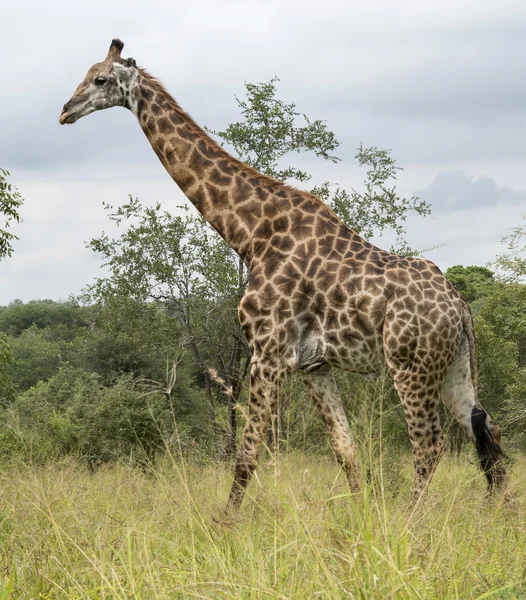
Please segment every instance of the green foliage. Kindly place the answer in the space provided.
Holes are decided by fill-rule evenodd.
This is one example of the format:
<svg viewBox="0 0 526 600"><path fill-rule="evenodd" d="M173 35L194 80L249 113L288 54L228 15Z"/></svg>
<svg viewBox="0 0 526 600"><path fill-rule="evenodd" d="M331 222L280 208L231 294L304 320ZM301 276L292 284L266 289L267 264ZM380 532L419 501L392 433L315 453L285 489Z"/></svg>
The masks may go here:
<svg viewBox="0 0 526 600"><path fill-rule="evenodd" d="M107 298L121 294L140 301L153 300L173 305L177 318L184 322L189 322L190 298L197 302L202 298L219 301L237 288L237 269L227 246L218 243L215 232L199 217L191 215L187 209L182 209L184 214L175 216L161 209L160 203L150 207L141 204L138 199L130 197L128 204L115 208L105 204L110 220L118 226L126 225L127 229L118 238L110 239L106 235L90 240L88 247L102 256L112 274L110 278L98 280L97 284L89 288L87 298Z"/></svg>
<svg viewBox="0 0 526 600"><path fill-rule="evenodd" d="M486 267L476 266L471 266L465 267L461 265L456 265L449 268L445 273L446 278L450 281L457 290L461 292L465 299L470 303L487 296L492 292L492 287L495 283L494 273Z"/></svg>
<svg viewBox="0 0 526 600"><path fill-rule="evenodd" d="M189 380L174 384L169 394L157 389L152 390L143 382L135 380L131 375L124 375L118 378L111 387L103 387L100 376L71 366L63 366L47 382L41 381L19 396L4 416L5 434L2 444L5 455L10 443L14 444L12 455L22 452L30 454L29 446L46 448L39 455L40 460L72 454L92 465L115 460L142 460L151 458L170 443L178 425L178 433L191 428L192 419L197 420L202 412L202 400L196 392L189 392ZM190 412L192 417L183 420ZM194 430L193 435L198 438L198 433Z"/></svg>
<svg viewBox="0 0 526 600"><path fill-rule="evenodd" d="M86 301L95 301L104 309L101 313L120 315L131 322L137 322L137 315L146 311L161 321L178 343L171 343L168 359L183 353L193 360L195 371L206 391L210 427L215 428L215 413L212 381L208 370L213 367L235 392L234 399L239 397L248 362L248 354L237 316L237 306L246 284L244 270L231 250L201 217L195 216L186 210L180 215L174 215L162 210L159 204L152 207L143 206L137 199L130 198L128 203L116 209L106 206L112 221L118 226L127 227L119 237L112 239L105 235L89 241L89 247L102 256L111 274L87 289L85 297ZM126 334L130 330L124 325L122 329L113 326L116 336L121 329ZM218 387L216 397L224 401L226 397ZM166 343L166 336L162 336L161 342ZM165 354L158 352L164 360Z"/></svg>
<svg viewBox="0 0 526 600"><path fill-rule="evenodd" d="M515 282L508 284L501 283L493 288L493 292L486 300L480 313L492 327L498 336L516 343L516 351L514 355L520 367L526 368L526 285Z"/></svg>
<svg viewBox="0 0 526 600"><path fill-rule="evenodd" d="M1 326L15 335L10 336L10 349L5 334L1 334L0 361L6 374L0 406L9 407L0 420L0 455L41 462L72 453L94 463L125 458L129 455L146 457L163 447L159 432L173 431L174 425L192 432L193 439L201 439L205 402L181 356L180 344L167 311L146 303L134 303L121 297L119 305L109 304L103 307L81 307L74 303L33 302L26 304L16 302L0 311ZM174 366L167 375L167 363ZM120 408L119 403L128 405L128 409ZM7 362L12 350L12 361Z"/></svg>
<svg viewBox="0 0 526 600"><path fill-rule="evenodd" d="M26 303L17 300L4 307L0 307L0 332L7 332L12 358L9 365L4 367L10 378L9 394L1 394L3 404L9 403L13 396L13 389L26 390L41 380L45 381L56 373L61 363L76 359L82 345L81 338L86 329L88 311L74 302L34 301Z"/></svg>
<svg viewBox="0 0 526 600"><path fill-rule="evenodd" d="M0 307L0 330L11 336L19 336L24 330L28 329L33 325L39 329L48 329L53 331L53 336L57 339L67 340L75 338L80 328L86 327L86 311L74 301L62 302L57 302L50 300L34 300L24 304L21 300L16 300L4 307Z"/></svg>
<svg viewBox="0 0 526 600"><path fill-rule="evenodd" d="M482 312L484 318L489 321L501 337L508 339L516 339L520 336L526 336L526 285L515 283L510 284L501 284L494 287L493 292L487 299L484 305Z"/></svg>
<svg viewBox="0 0 526 600"><path fill-rule="evenodd" d="M526 367L526 286L515 280L507 283L502 277L496 277L492 271L485 267L456 265L446 271L446 276L468 301L475 318L479 371L479 397L482 403L500 423L504 428L504 435L508 444L523 446L526 440L523 433L526 428L526 414L523 408L526 395L525 379Z"/></svg>
<svg viewBox="0 0 526 600"><path fill-rule="evenodd" d="M526 228L518 226L512 229L512 233L502 239L502 242L505 246L505 250L502 254L498 256L494 264L503 280L509 282L514 282L523 281L526 276Z"/></svg>
<svg viewBox="0 0 526 600"><path fill-rule="evenodd" d="M506 430L513 438L517 446L524 452L526 451L526 368L522 368L517 374L507 388L507 395L504 408L506 416Z"/></svg>
<svg viewBox="0 0 526 600"><path fill-rule="evenodd" d="M12 382L9 377L9 366L12 362L12 352L6 335L0 332L0 407L6 405L12 399L14 391Z"/></svg>
<svg viewBox="0 0 526 600"><path fill-rule="evenodd" d="M0 413L0 461L3 467L11 462L19 464L43 464L57 459L58 455L55 447L51 440L40 436L36 436L30 431L26 429L21 429L14 418L4 413Z"/></svg>
<svg viewBox="0 0 526 600"><path fill-rule="evenodd" d="M139 459L146 457L152 458L158 450L162 450L171 430L172 418L165 398L161 393L148 394L140 390L129 375L120 378L114 386L104 389L98 402L92 405L88 418L80 419L79 448L80 454L91 463L106 462L110 460L133 458L138 455Z"/></svg>
<svg viewBox="0 0 526 600"><path fill-rule="evenodd" d="M225 131L210 131L232 146L239 159L259 171L280 180L293 179L303 182L312 178L307 172L291 166L280 168L280 162L282 158L292 152L298 153L308 151L323 159L335 162L340 160L331 153L340 145L333 133L327 129L325 122L318 120L312 121L303 113L297 112L295 103L288 104L276 97L278 76L265 83L245 83L247 100L236 99L243 120L228 125ZM297 127L298 117L301 117L305 124Z"/></svg>
<svg viewBox="0 0 526 600"><path fill-rule="evenodd" d="M64 346L59 342L53 340L49 329L39 329L36 325L32 325L16 338L11 338L10 342L13 359L8 369L11 381L19 389L26 390L33 386L40 381L45 381L55 374L63 358L61 353Z"/></svg>
<svg viewBox="0 0 526 600"><path fill-rule="evenodd" d="M0 211L3 221L0 221L0 259L6 256L11 256L13 250L12 243L18 239L16 235L12 234L9 230L10 225L14 222L19 223L20 219L19 210L23 203L23 200L17 189L8 181L9 172L0 168Z"/></svg>
<svg viewBox="0 0 526 600"><path fill-rule="evenodd" d="M517 347L515 342L499 336L487 321L480 317L475 322L476 327L479 370L479 397L482 403L491 413L497 419L503 416L505 408L505 401L507 393L507 388L515 379L519 372L519 366L517 360Z"/></svg>
<svg viewBox="0 0 526 600"><path fill-rule="evenodd" d="M124 294L107 295L101 304L93 306L90 315L90 329L77 345L76 354L71 360L76 364L100 375L105 385L110 385L117 375L128 373L140 377L155 379L164 375L166 361L177 360L181 352L180 343L181 334L176 322L170 318L167 312L153 303L142 302Z"/></svg>
<svg viewBox="0 0 526 600"><path fill-rule="evenodd" d="M229 125L225 131L210 131L231 146L241 160L265 174L280 180L293 179L303 183L311 180L311 174L292 166L282 167L283 159L292 152L314 152L318 157L334 162L341 160L332 153L340 144L322 120L311 121L305 114L301 115L306 124L298 128L295 123L300 115L296 110L295 104L287 104L276 97L276 83L280 80L276 77L265 83L245 84L247 98L243 101L236 98L243 120ZM389 151L360 145L356 157L360 166L368 167L363 193L352 189L348 191L327 181L311 190L327 203L346 224L367 238L391 230L398 236L397 244L391 250L405 254L416 254L408 246L404 238L406 232L404 224L409 214L413 212L425 217L431 213L431 206L417 197L405 198L398 195L394 182L402 168L397 166Z"/></svg>

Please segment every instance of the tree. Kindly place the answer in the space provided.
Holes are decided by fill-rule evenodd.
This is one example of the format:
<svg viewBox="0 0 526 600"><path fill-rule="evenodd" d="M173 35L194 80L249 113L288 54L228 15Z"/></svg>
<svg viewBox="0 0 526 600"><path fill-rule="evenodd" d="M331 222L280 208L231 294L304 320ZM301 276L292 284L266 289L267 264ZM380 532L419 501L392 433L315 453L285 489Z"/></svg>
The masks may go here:
<svg viewBox="0 0 526 600"><path fill-rule="evenodd" d="M182 215L174 216L163 210L159 204L152 207L143 206L138 199L130 198L128 203L115 209L106 205L111 221L128 227L119 238L111 239L105 235L91 240L87 246L104 257L111 274L108 278L101 279L87 290L87 298L107 305L111 303L135 302L137 306L154 301L154 310L161 310L179 324L181 346L190 352L206 391L210 425L215 428L214 387L209 370L213 367L234 389L234 393L239 395L241 383L235 369L243 368L242 382L248 363L248 357L243 363L241 354L248 356L243 346L244 342L237 318L238 291L240 286L244 289L245 281L239 282L239 273L231 250L201 218L184 209ZM130 317L130 311L123 313Z"/></svg>
<svg viewBox="0 0 526 600"><path fill-rule="evenodd" d="M230 124L224 131L207 130L221 138L225 142L231 145L239 159L259 171L278 180L294 179L301 182L307 182L311 177L307 172L292 166L281 168L280 162L283 157L293 152L299 153L307 151L312 152L317 156L335 163L341 159L331 154L340 144L333 132L329 131L324 121L318 120L311 121L304 113L297 112L295 103L288 104L276 98L276 84L280 78L275 77L265 83L245 83L247 100L236 99L244 120ZM301 116L305 124L301 126L296 125L297 118Z"/></svg>
<svg viewBox="0 0 526 600"><path fill-rule="evenodd" d="M5 335L5 344L9 343L11 359L6 367L10 380L10 391L4 399L4 405L13 399L13 390L24 391L41 380L47 380L55 374L61 364L71 359L75 348L75 341L87 326L86 309L73 302L56 302L49 300L31 301L27 303L17 300L4 307L0 307L0 336Z"/></svg>
<svg viewBox="0 0 526 600"><path fill-rule="evenodd" d="M0 260L7 256L11 256L13 250L12 243L19 238L8 230L13 221L19 223L20 221L19 209L22 205L23 201L17 189L8 182L9 172L0 168L0 215L2 215L2 220L0 220ZM6 398L10 395L10 388L9 379L7 375L7 368L11 360L11 355L6 335L0 332L0 401L7 402Z"/></svg>
<svg viewBox="0 0 526 600"><path fill-rule="evenodd" d="M22 198L18 191L12 184L7 181L10 175L8 171L0 168L0 214L3 215L3 222L0 220L0 259L6 256L11 256L13 248L11 243L19 238L13 234L8 229L13 222L20 223L19 209L23 203Z"/></svg>
<svg viewBox="0 0 526 600"><path fill-rule="evenodd" d="M491 293L492 287L496 283L494 274L489 268L478 266L468 266L456 265L449 268L445 273L446 277L453 285L465 298L470 303L484 297Z"/></svg>
<svg viewBox="0 0 526 600"><path fill-rule="evenodd" d="M500 281L510 284L509 289L510 293L501 296L505 309L494 316L495 319L500 321L500 328L511 333L517 341L520 366L526 367L526 281L526 231L524 227L518 226L512 229L512 233L502 238L502 243L505 247L505 251L498 256L494 264Z"/></svg>
<svg viewBox="0 0 526 600"><path fill-rule="evenodd" d="M174 434L172 408L178 417L182 407L169 405L162 393L145 391L144 386L130 375L121 375L111 387L103 387L97 375L67 365L60 368L55 375L46 382L41 381L18 397L10 411L17 418L18 424L24 431L34 433L36 446L47 446L50 459L57 455L73 453L93 466L112 460L131 460L134 456L141 460L152 458L158 451L163 450ZM198 416L200 411L194 404L193 408Z"/></svg>
<svg viewBox="0 0 526 600"><path fill-rule="evenodd" d="M495 286L493 293L489 296L484 304L481 314L486 321L491 324L493 329L499 337L515 342L517 346L517 359L520 366L526 367L526 285L518 283L501 283Z"/></svg>
<svg viewBox="0 0 526 600"><path fill-rule="evenodd" d="M469 303L474 316L477 335L477 348L479 367L479 396L483 405L499 418L505 425L512 424L511 429L516 432L524 423L524 414L523 406L526 395L525 381L526 353L526 286L513 278L505 280L497 271L497 275L486 267L457 265L447 270L445 275L464 296Z"/></svg>
<svg viewBox="0 0 526 600"><path fill-rule="evenodd" d="M390 150L382 150L374 146L366 148L361 144L355 157L360 166L368 167L364 184L365 192L359 192L353 188L349 191L326 182L311 191L326 202L347 225L366 238L381 234L390 229L397 235L397 243L390 248L392 252L407 255L413 255L419 253L410 247L405 239L406 232L404 224L411 211L425 217L431 213L430 205L417 197L405 198L398 195L395 183L398 172L403 170L391 156ZM332 197L330 190L335 187Z"/></svg>
<svg viewBox="0 0 526 600"><path fill-rule="evenodd" d="M167 365L171 368L173 364L179 362L181 333L177 323L155 305L124 294L107 294L99 305L90 306L89 318L90 326L85 335L78 337L75 341L75 354L71 353L70 362L98 374L105 385L111 385L116 378L124 374L132 374L139 378L160 381L165 378Z"/></svg>
<svg viewBox="0 0 526 600"><path fill-rule="evenodd" d="M515 282L523 280L526 276L526 229L519 226L512 229L512 233L507 236L503 237L502 242L505 245L506 249L502 254L498 256L494 264L498 270L500 277L504 280L510 282Z"/></svg>
<svg viewBox="0 0 526 600"><path fill-rule="evenodd" d="M26 390L33 386L39 381L46 381L55 374L64 358L62 354L63 344L53 340L48 329L39 329L36 325L32 325L16 338L11 337L9 341L12 351L13 359L8 369L11 381L20 390Z"/></svg>
<svg viewBox="0 0 526 600"><path fill-rule="evenodd" d="M12 399L13 390L8 371L9 366L12 362L12 352L5 334L0 334L0 406L6 406Z"/></svg>
<svg viewBox="0 0 526 600"><path fill-rule="evenodd" d="M51 328L54 336L63 339L74 339L79 328L87 327L86 310L73 301L57 302L50 300L34 300L24 303L18 299L4 307L0 307L0 330L11 336L17 337L24 331L33 325L40 329Z"/></svg>

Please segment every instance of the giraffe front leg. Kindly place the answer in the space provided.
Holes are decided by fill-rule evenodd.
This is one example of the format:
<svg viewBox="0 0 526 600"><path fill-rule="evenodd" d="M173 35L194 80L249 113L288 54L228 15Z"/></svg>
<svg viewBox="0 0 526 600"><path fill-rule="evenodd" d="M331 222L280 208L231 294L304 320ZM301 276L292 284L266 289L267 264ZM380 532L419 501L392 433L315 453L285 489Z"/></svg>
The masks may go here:
<svg viewBox="0 0 526 600"><path fill-rule="evenodd" d="M280 379L277 373L271 376L263 377L261 366L257 363L252 365L250 379L250 393L247 419L237 457L233 484L227 505L227 512L234 512L239 509L243 500L247 486L257 465L259 450L266 437L272 414L276 404Z"/></svg>
<svg viewBox="0 0 526 600"><path fill-rule="evenodd" d="M304 374L304 378L308 385L310 392L330 436L333 450L339 463L346 473L351 493L358 493L361 488L361 472L357 449L352 436L337 387L331 369L328 367L324 367L318 371Z"/></svg>

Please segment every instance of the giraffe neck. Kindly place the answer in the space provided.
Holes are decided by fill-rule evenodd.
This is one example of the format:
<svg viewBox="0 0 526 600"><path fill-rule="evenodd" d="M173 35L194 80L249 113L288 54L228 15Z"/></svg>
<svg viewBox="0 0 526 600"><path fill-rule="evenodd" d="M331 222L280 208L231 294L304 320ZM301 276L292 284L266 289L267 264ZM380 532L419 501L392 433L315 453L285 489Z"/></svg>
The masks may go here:
<svg viewBox="0 0 526 600"><path fill-rule="evenodd" d="M291 208L290 190L285 184L263 175L231 156L222 148L185 113L157 80L141 70L138 78L134 101L129 106L136 116L153 149L170 175L201 214L240 256L249 262L257 248L254 238L254 233L272 213Z"/></svg>

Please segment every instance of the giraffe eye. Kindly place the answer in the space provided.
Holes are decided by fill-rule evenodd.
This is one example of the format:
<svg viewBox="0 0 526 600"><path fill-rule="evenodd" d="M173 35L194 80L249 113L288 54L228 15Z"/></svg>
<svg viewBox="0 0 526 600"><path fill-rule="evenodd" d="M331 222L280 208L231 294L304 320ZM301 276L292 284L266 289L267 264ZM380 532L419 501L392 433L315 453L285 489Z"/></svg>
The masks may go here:
<svg viewBox="0 0 526 600"><path fill-rule="evenodd" d="M95 85L100 86L104 85L107 81L107 78L105 77L96 77L94 81Z"/></svg>

